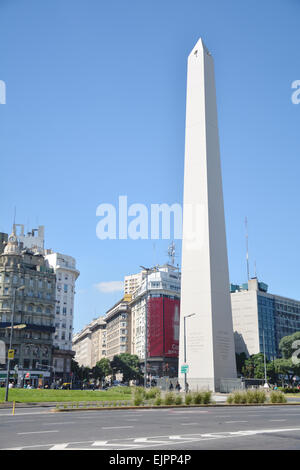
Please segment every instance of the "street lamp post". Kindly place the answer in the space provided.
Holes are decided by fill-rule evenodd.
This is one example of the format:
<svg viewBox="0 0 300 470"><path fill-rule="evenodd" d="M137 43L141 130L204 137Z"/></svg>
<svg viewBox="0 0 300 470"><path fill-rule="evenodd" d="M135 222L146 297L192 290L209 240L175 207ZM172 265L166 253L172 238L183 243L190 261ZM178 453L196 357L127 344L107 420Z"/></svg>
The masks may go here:
<svg viewBox="0 0 300 470"><path fill-rule="evenodd" d="M148 346L147 337L147 333L148 313L148 304L147 306L148 298L148 276L150 271L151 273L152 269L153 268L146 268L143 266L139 266L146 271L146 288L145 315L145 348L144 361L145 365L144 384L144 388L148 387L147 386L147 350ZM150 388L151 386L151 380L150 382Z"/></svg>
<svg viewBox="0 0 300 470"><path fill-rule="evenodd" d="M186 318L189 318L196 315L195 313L192 314L184 316L184 363L186 364L187 359L186 350ZM185 394L187 391L187 373L185 370L184 377L184 384Z"/></svg>
<svg viewBox="0 0 300 470"><path fill-rule="evenodd" d="M266 363L265 345L265 340L264 331L263 329L263 343L264 359L264 374L265 382L264 387L266 388L268 387L267 380Z"/></svg>
<svg viewBox="0 0 300 470"><path fill-rule="evenodd" d="M24 290L26 286L21 286L13 289L13 298L11 316L11 325L9 349L10 351L12 348L12 341L13 333L14 319L15 307L16 291ZM8 357L7 364L7 371L6 386L5 397L5 401L8 401L9 378L10 374L10 357Z"/></svg>

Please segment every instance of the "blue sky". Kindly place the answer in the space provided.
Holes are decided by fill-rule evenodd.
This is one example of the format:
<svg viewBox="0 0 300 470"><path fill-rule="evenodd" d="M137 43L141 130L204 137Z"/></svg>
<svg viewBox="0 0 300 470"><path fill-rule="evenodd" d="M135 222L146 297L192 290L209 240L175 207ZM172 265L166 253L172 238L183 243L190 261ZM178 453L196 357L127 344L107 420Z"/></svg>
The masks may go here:
<svg viewBox="0 0 300 470"><path fill-rule="evenodd" d="M81 274L77 282L74 328L75 332L96 317L103 314L121 296L120 292L104 293L94 288L97 283L123 280L124 275L139 271L139 267L167 261L168 240L99 240L96 236L96 207L102 203L117 204L119 195L127 195L129 203L182 203L186 80L187 56L200 36L214 56L216 79L222 168L230 278L233 283L246 282L245 233L244 219L248 216L250 273L253 277L255 260L259 278L268 284L271 292L299 299L299 230L299 140L300 106L291 103L292 82L300 79L299 30L300 5L297 0L240 1L236 0L126 0L52 0L48 2L37 0L0 0L0 80L5 81L7 89L6 105L0 105L1 202L0 231L10 231L16 205L16 222L25 224L28 229L42 223L46 228L46 246L75 257ZM180 263L181 246L178 240L176 263Z"/></svg>

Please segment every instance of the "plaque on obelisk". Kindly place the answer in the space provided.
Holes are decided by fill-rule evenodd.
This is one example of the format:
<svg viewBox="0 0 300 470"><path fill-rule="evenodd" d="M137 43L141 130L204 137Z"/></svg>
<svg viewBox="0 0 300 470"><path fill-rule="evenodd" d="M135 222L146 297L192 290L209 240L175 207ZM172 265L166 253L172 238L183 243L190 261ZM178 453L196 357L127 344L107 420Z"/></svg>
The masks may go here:
<svg viewBox="0 0 300 470"><path fill-rule="evenodd" d="M186 118L183 218L182 264L179 364L179 375L181 382L187 381L190 389L208 388L213 391L220 391L220 379L236 379L236 369L228 267L222 183L221 171L213 58L200 38L188 58Z"/></svg>

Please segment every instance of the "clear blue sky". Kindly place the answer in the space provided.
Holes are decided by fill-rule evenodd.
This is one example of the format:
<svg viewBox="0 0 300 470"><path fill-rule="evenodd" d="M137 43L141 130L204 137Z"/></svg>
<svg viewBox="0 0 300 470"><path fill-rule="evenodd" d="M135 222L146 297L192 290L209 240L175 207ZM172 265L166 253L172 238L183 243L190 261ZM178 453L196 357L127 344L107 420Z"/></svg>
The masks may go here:
<svg viewBox="0 0 300 470"><path fill-rule="evenodd" d="M300 299L299 282L300 257L299 252L299 164L300 105L291 104L292 82L300 78L300 6L298 0L241 1L237 0L110 0L50 0L0 0L0 77L7 85L7 103L0 106L1 204L0 231L10 231L16 205L17 223L24 223L28 229L42 223L46 228L46 246L75 257L81 274L77 282L74 328L76 332L98 315L102 315L121 296L120 292L102 293L93 286L99 282L121 281L126 274L137 272L141 264L146 266L167 261L168 241L141 240L101 241L96 237L96 207L103 202L116 204L119 195L128 195L128 203L182 203L186 80L186 58L200 36L214 56L215 65L230 279L233 283L246 282L245 237L244 218L248 216L250 269L253 276L255 260L259 278L268 284L271 292ZM182 247L176 242L178 256Z"/></svg>

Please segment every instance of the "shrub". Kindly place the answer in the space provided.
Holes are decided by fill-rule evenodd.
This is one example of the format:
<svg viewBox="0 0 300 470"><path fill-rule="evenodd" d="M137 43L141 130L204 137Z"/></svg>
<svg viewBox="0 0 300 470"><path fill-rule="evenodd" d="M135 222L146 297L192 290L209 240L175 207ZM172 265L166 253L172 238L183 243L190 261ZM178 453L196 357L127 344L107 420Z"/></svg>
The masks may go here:
<svg viewBox="0 0 300 470"><path fill-rule="evenodd" d="M227 398L226 402L229 404L232 404L234 400L234 398L232 394L230 394Z"/></svg>
<svg viewBox="0 0 300 470"><path fill-rule="evenodd" d="M246 391L235 391L230 394L227 398L227 403L241 404L252 403L264 403L266 400L266 394L264 390L248 390Z"/></svg>
<svg viewBox="0 0 300 470"><path fill-rule="evenodd" d="M202 402L203 404L207 404L211 403L212 392L210 391L204 391L203 394Z"/></svg>
<svg viewBox="0 0 300 470"><path fill-rule="evenodd" d="M162 400L160 396L157 396L154 403L155 406L160 406L162 404Z"/></svg>
<svg viewBox="0 0 300 470"><path fill-rule="evenodd" d="M148 399L155 398L161 394L161 390L158 388L151 388L150 390L145 393L145 398Z"/></svg>
<svg viewBox="0 0 300 470"><path fill-rule="evenodd" d="M272 391L270 395L270 402L273 403L286 403L287 401L287 400L284 394L280 391Z"/></svg>
<svg viewBox="0 0 300 470"><path fill-rule="evenodd" d="M133 401L135 406L141 406L139 405L143 404L143 402L144 400L142 395L141 394L137 394L134 396L134 400Z"/></svg>
<svg viewBox="0 0 300 470"><path fill-rule="evenodd" d="M182 403L182 396L178 394L177 396L176 394L175 403L177 405L181 405Z"/></svg>
<svg viewBox="0 0 300 470"><path fill-rule="evenodd" d="M193 402L195 404L201 404L202 402L202 393L200 392L196 392L192 394Z"/></svg>
<svg viewBox="0 0 300 470"><path fill-rule="evenodd" d="M175 403L175 398L174 393L170 392L168 392L165 396L164 401L165 405L171 405Z"/></svg>
<svg viewBox="0 0 300 470"><path fill-rule="evenodd" d="M190 405L192 403L193 399L193 397L191 393L189 393L185 395L185 403L186 405Z"/></svg>

